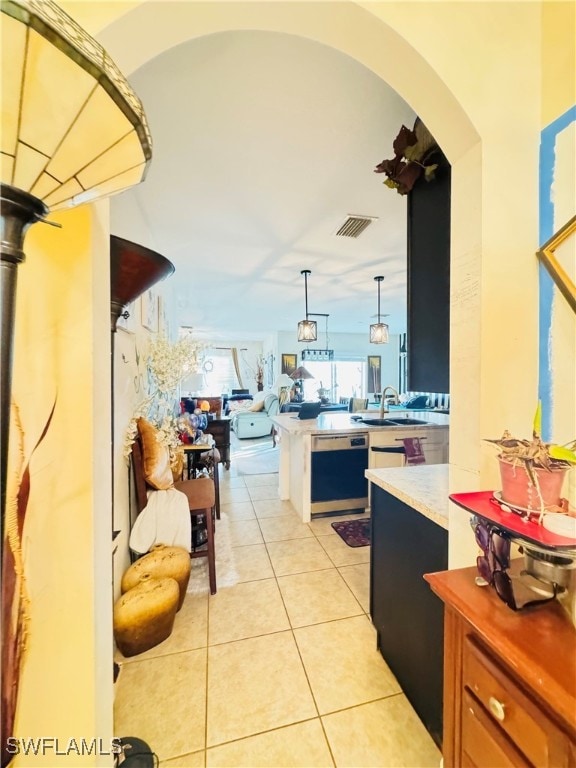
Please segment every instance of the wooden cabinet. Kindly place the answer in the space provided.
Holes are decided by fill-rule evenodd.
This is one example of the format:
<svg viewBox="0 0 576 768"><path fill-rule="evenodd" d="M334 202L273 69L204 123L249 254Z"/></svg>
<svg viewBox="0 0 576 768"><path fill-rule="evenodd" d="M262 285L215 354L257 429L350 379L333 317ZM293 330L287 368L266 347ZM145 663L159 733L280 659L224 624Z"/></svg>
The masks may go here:
<svg viewBox="0 0 576 768"><path fill-rule="evenodd" d="M228 470L230 467L230 418L221 418L209 421L204 431L214 437L216 448L220 451L221 461Z"/></svg>
<svg viewBox="0 0 576 768"><path fill-rule="evenodd" d="M426 575L432 588L445 603L444 716L444 766L453 766L540 766L558 768L576 765L576 629L558 603L535 606L523 612L513 612L499 600L492 589L475 585L476 567Z"/></svg>
<svg viewBox="0 0 576 768"><path fill-rule="evenodd" d="M423 573L447 567L448 538L447 531L386 491L371 483L372 529L370 577L370 614L377 633L377 646L418 715L436 742L440 747L442 736L443 618L443 604L430 591L423 578Z"/></svg>

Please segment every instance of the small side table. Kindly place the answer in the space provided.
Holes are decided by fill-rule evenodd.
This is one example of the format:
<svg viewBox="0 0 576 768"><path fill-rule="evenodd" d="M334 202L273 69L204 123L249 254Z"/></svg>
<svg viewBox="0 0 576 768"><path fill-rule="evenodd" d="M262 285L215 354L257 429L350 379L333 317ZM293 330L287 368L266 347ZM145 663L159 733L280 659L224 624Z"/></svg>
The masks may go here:
<svg viewBox="0 0 576 768"><path fill-rule="evenodd" d="M216 447L215 442L212 436L208 436L208 439L200 443L183 444L183 448L187 461L186 471L188 480L194 478L196 469L196 464L202 453L205 453L212 450Z"/></svg>

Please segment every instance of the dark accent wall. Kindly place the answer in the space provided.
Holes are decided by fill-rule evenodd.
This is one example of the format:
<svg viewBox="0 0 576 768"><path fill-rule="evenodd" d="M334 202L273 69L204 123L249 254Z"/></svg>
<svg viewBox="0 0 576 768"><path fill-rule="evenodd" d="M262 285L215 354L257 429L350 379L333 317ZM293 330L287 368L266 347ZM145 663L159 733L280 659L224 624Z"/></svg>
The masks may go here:
<svg viewBox="0 0 576 768"><path fill-rule="evenodd" d="M450 226L451 168L444 155L439 150L438 157L439 166L434 180L427 182L421 177L408 195L407 270L407 389L411 391L421 391L449 393L450 289Z"/></svg>

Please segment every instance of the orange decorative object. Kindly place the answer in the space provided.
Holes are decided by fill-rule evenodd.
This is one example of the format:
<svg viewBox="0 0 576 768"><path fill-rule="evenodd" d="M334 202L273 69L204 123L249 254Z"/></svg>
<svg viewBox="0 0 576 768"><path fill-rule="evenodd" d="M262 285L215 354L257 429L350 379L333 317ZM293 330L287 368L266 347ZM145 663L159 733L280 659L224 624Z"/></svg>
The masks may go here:
<svg viewBox="0 0 576 768"><path fill-rule="evenodd" d="M210 410L210 403L206 400L204 400L200 403L200 407L203 412L209 412Z"/></svg>

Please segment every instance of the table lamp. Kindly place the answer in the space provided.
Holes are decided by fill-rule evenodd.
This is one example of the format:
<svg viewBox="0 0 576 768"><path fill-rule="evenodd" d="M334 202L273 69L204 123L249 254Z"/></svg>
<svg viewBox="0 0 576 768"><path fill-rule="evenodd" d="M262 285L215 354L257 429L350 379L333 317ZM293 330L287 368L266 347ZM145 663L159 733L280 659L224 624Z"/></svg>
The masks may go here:
<svg viewBox="0 0 576 768"><path fill-rule="evenodd" d="M290 378L294 380L296 384L296 401L301 402L303 398L303 379L313 379L314 377L304 366L300 366L294 370L292 374L290 374Z"/></svg>

